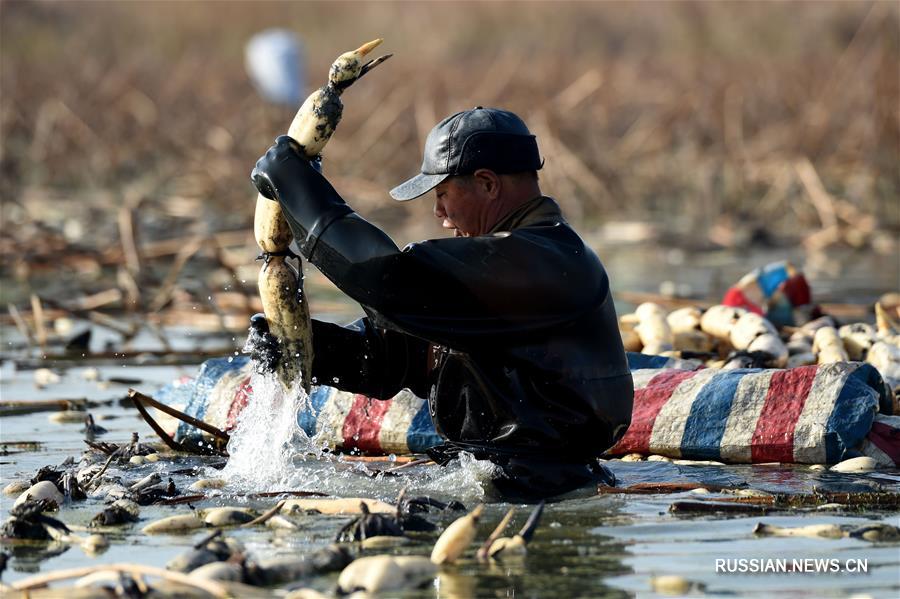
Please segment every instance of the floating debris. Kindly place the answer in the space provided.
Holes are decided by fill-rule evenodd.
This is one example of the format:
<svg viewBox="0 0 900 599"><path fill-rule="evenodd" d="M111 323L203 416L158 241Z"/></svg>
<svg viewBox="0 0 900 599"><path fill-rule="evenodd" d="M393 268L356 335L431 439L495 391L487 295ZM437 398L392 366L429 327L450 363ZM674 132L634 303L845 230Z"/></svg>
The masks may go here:
<svg viewBox="0 0 900 599"><path fill-rule="evenodd" d="M717 501L677 501L672 503L669 508L670 513L727 513L750 514L766 514L774 509L770 506L757 503L733 503L721 502Z"/></svg>
<svg viewBox="0 0 900 599"><path fill-rule="evenodd" d="M848 537L857 538L872 542L896 542L900 541L900 528L887 524L879 523L863 525L848 532Z"/></svg>
<svg viewBox="0 0 900 599"><path fill-rule="evenodd" d="M363 541L371 537L402 537L404 533L396 514L392 514L370 513L366 503L361 501L359 508L361 514L339 530L335 538L336 542L344 542Z"/></svg>
<svg viewBox="0 0 900 599"><path fill-rule="evenodd" d="M92 534L81 541L81 546L88 555L97 555L109 548L110 544L106 536L99 534Z"/></svg>
<svg viewBox="0 0 900 599"><path fill-rule="evenodd" d="M268 586L281 584L309 578L314 576L342 570L353 561L354 557L346 545L337 545L333 544L301 557L282 557L260 562L256 565L254 577L257 584Z"/></svg>
<svg viewBox="0 0 900 599"><path fill-rule="evenodd" d="M244 582L244 567L241 563L214 561L201 566L191 571L189 575L191 578L227 582Z"/></svg>
<svg viewBox="0 0 900 599"><path fill-rule="evenodd" d="M100 425L95 424L93 415L89 414L83 416L84 426L81 432L85 434L87 439L93 441L96 436L105 434L109 431Z"/></svg>
<svg viewBox="0 0 900 599"><path fill-rule="evenodd" d="M163 480L159 473L153 472L131 485L128 489L137 493L143 489L151 487L158 484Z"/></svg>
<svg viewBox="0 0 900 599"><path fill-rule="evenodd" d="M142 530L145 534L180 534L187 533L196 529L205 527L206 523L199 517L192 513L171 516L157 520L145 526Z"/></svg>
<svg viewBox="0 0 900 599"><path fill-rule="evenodd" d="M140 514L140 509L137 503L128 499L117 499L108 507L96 515L90 522L89 526L93 527L116 526L137 521Z"/></svg>
<svg viewBox="0 0 900 599"><path fill-rule="evenodd" d="M13 481L4 487L2 491L4 495L18 495L30 488L31 483L24 481Z"/></svg>
<svg viewBox="0 0 900 599"><path fill-rule="evenodd" d="M544 508L543 500L536 506L518 534L510 538L505 537L491 538L497 535L501 534L506 525L507 517L501 522L503 529L499 526L484 544L485 551L479 550L479 557L486 557L492 559L499 560L511 557L524 556L527 552L527 545L531 540L538 525ZM511 519L512 509L507 515Z"/></svg>
<svg viewBox="0 0 900 599"><path fill-rule="evenodd" d="M61 379L60 375L53 371L47 368L38 368L33 373L33 379L36 387L42 389L48 386L60 383Z"/></svg>
<svg viewBox="0 0 900 599"><path fill-rule="evenodd" d="M698 591L702 594L705 585L694 583L681 576L675 575L663 575L661 576L653 576L650 580L650 585L653 591L662 595L672 595L683 596L688 594L692 591Z"/></svg>
<svg viewBox="0 0 900 599"><path fill-rule="evenodd" d="M37 501L46 500L50 501L54 504L56 509L63 504L64 497L54 483L45 480L36 483L30 487L19 496L14 504L14 508L28 501Z"/></svg>
<svg viewBox="0 0 900 599"><path fill-rule="evenodd" d="M84 411L76 410L67 410L48 414L48 421L61 424L80 423L84 422L86 413Z"/></svg>
<svg viewBox="0 0 900 599"><path fill-rule="evenodd" d="M299 530L299 525L284 516L279 515L275 515L265 521L266 526L273 529L290 530Z"/></svg>
<svg viewBox="0 0 900 599"><path fill-rule="evenodd" d="M61 476L58 483L56 483L63 493L65 498L76 501L80 501L87 498L86 494L79 484L76 474L72 471L68 471Z"/></svg>
<svg viewBox="0 0 900 599"><path fill-rule="evenodd" d="M215 478L211 479L200 479L188 486L188 490L195 491L210 489L220 489L224 488L226 481L220 478Z"/></svg>
<svg viewBox="0 0 900 599"><path fill-rule="evenodd" d="M860 457L852 458L839 463L831 467L830 471L834 472L849 473L859 472L860 473L869 472L878 468L878 463L873 458L866 456L862 456Z"/></svg>
<svg viewBox="0 0 900 599"><path fill-rule="evenodd" d="M708 460L696 460L676 459L671 461L676 465L687 466L725 466L723 462Z"/></svg>
<svg viewBox="0 0 900 599"><path fill-rule="evenodd" d="M622 456L619 460L625 462L636 462L643 461L644 458L642 454L632 453Z"/></svg>
<svg viewBox="0 0 900 599"><path fill-rule="evenodd" d="M442 510L451 509L460 509L464 511L464 507L456 501L449 504L427 497L406 498L404 489L400 495L395 509L390 514L370 512L367 502L360 502L359 507L360 515L344 526L338 533L335 540L339 542L345 542L364 541L372 537L402 537L407 531L428 532L436 529L435 525L423 518L414 514L434 507ZM368 545L373 547L374 542Z"/></svg>
<svg viewBox="0 0 900 599"><path fill-rule="evenodd" d="M431 556L431 561L435 564L439 565L453 562L460 557L473 541L477 530L477 525L483 510L484 506L480 504L470 513L456 520L448 526L435 544Z"/></svg>
<svg viewBox="0 0 900 599"><path fill-rule="evenodd" d="M379 555L360 558L354 561L342 571L338 579L338 593L348 594L360 591L371 593L380 593L424 586L434 579L437 573L437 565L427 558L419 556L400 556Z"/></svg>
<svg viewBox="0 0 900 599"><path fill-rule="evenodd" d="M166 564L167 569L183 572L190 572L204 565L218 561L225 561L230 559L234 556L245 552L244 546L238 540L228 537L224 537L221 530L217 530L200 541L189 551L174 558Z"/></svg>
<svg viewBox="0 0 900 599"><path fill-rule="evenodd" d="M205 510L204 515L204 522L209 526L221 527L230 526L236 526L248 523L254 520L258 515L248 508L226 507L218 507Z"/></svg>
<svg viewBox="0 0 900 599"><path fill-rule="evenodd" d="M808 537L841 538L845 536L844 532L839 526L832 524L827 524L811 525L800 527L781 527L758 522L752 533L759 536L796 537Z"/></svg>
<svg viewBox="0 0 900 599"><path fill-rule="evenodd" d="M370 514L380 513L385 514L393 514L396 510L396 506L377 500L365 498L349 497L345 498L313 499L287 499L282 507L282 512L288 515L298 512L316 512L328 515L338 515L361 514L361 504L365 504L367 509Z"/></svg>
<svg viewBox="0 0 900 599"><path fill-rule="evenodd" d="M411 542L411 538L404 536L371 536L360 541L360 547L365 550L381 550L388 549L405 545Z"/></svg>
<svg viewBox="0 0 900 599"><path fill-rule="evenodd" d="M654 454L647 457L646 461L650 462L655 461L671 462L674 460L671 458L666 456L658 455Z"/></svg>
<svg viewBox="0 0 900 599"><path fill-rule="evenodd" d="M169 478L165 486L159 485L142 488L136 492L136 496L132 496L139 505L148 505L162 502L175 497L178 493L173 480Z"/></svg>
<svg viewBox="0 0 900 599"><path fill-rule="evenodd" d="M83 380L90 382L96 382L101 380L101 374L99 369L95 367L89 367L82 371L81 376Z"/></svg>
<svg viewBox="0 0 900 599"><path fill-rule="evenodd" d="M135 592L143 588L149 590L148 585L144 584L138 585L132 577L150 576L157 577L170 582L198 588L217 598L223 598L233 596L224 586L215 582L201 579L194 579L184 574L139 564L103 564L90 568L77 568L55 571L37 575L30 578L18 581L11 585L12 590L26 591L43 587L50 583L73 578L82 578L101 572L116 572L125 574L130 584L122 586L129 589L130 596L135 596ZM123 593L119 596L127 596ZM109 595L104 593L104 597Z"/></svg>
<svg viewBox="0 0 900 599"><path fill-rule="evenodd" d="M36 500L28 499L16 503L10 511L10 516L0 529L0 537L12 539L22 539L43 541L54 538L50 531L54 530L65 534L70 532L66 525L58 519L46 516L44 512L55 510L57 505L53 500L44 498Z"/></svg>

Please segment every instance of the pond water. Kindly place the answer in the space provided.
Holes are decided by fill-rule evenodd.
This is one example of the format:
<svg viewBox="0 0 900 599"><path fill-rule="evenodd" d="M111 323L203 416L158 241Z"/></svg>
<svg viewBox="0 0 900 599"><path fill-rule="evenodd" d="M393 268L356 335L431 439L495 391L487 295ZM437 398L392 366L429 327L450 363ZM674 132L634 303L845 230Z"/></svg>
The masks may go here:
<svg viewBox="0 0 900 599"><path fill-rule="evenodd" d="M853 538L757 537L752 531L758 522L787 526L834 523L849 528L876 521L900 526L900 513L867 508L843 511L791 510L768 515L679 514L668 511L673 502L699 498L695 492L641 495L599 494L588 488L547 506L526 558L487 565L470 558L442 570L430 587L403 592L402 597L558 597L655 596L650 580L665 575L681 575L692 584L690 595L784 596L789 597L897 596L900 591L900 543L873 543ZM227 505L249 506L264 512L278 497L247 497L254 492L285 490L322 492L341 497L369 497L393 502L400 491L462 502L470 509L490 496L486 465L470 459L444 469L431 465L414 466L392 475L382 473L392 462L367 463L313 453L293 456L286 476L255 488L245 480L236 480L190 505L198 509ZM36 390L31 367L14 364L17 352L7 351L0 372L0 396L5 400L87 399L102 404L90 409L98 424L109 430L98 440L125 444L136 430L144 441L157 442L153 433L124 399L129 386L150 394L179 377L195 375L197 365L163 366L110 361L68 364L60 383ZM694 482L782 493L809 493L815 490L900 490L900 472L893 470L858 476L813 472L807 466L773 465L716 467L612 460L607 463L623 486L644 482ZM127 561L162 567L210 531L181 535L145 535L139 529L157 518L191 510L188 505L142 507L140 521L110 534L111 548L97 557L89 557L78 547L55 543L32 546L5 545L4 550L12 554L2 581L8 584L40 572L86 565ZM69 455L78 460L85 449L81 423L60 424L49 421L47 412L0 418L0 486L32 477L41 466L61 464ZM755 256L752 261L709 257L702 268L695 260L663 252L639 266L628 269L628 256L609 251L605 258L618 288L652 292L666 279L660 271L678 272L677 284L689 285L694 293L709 294L754 267L764 264L771 256ZM300 530L286 533L262 527L231 529L225 533L241 540L254 559L303 554L328 545L350 517L306 515L299 517ZM198 477L221 477L221 459L165 454L160 462L111 468L111 474L131 483L153 472L172 479L182 493ZM893 258L871 258L850 279L820 275L813 280L835 301L870 300L891 289L893 273L884 273ZM835 559L842 572L716 573L717 559ZM57 517L75 528L86 525L104 506L101 497L65 504ZM490 532L510 506L489 501L479 529L478 543ZM170 338L193 349L223 345L185 330L170 332ZM428 555L436 535L416 535L402 553ZM306 580L303 584L326 592L334 589L337 573ZM450 523L458 514L433 512L428 518L442 526ZM15 497L0 495L0 518L6 519ZM522 525L530 508L521 506L512 525L516 530ZM84 380L87 368L98 368L102 383ZM355 312L350 306L330 318L345 319ZM200 474L172 474L192 466L200 467ZM137 347L154 345L152 336L137 339ZM5 330L4 342L15 343L14 334ZM865 573L844 570L864 563ZM130 379L122 383L109 382L117 377ZM659 264L682 263L660 270Z"/></svg>

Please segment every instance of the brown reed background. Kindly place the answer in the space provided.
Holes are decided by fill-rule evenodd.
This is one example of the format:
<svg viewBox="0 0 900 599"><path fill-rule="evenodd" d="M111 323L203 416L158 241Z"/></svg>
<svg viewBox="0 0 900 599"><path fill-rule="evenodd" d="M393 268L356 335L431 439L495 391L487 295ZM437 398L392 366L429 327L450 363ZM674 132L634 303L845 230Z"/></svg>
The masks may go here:
<svg viewBox="0 0 900 599"><path fill-rule="evenodd" d="M431 201L394 204L385 191L418 170L425 133L444 115L479 104L503 106L520 113L537 135L546 161L541 183L586 235L608 221L653 220L673 232L673 242L696 246L738 246L753 243L802 243L817 251L847 245L871 252L896 252L900 218L900 30L897 2L519 3L495 2L388 3L188 2L7 2L0 3L0 97L3 278L14 277L31 290L40 267L79 276L119 264L118 286L139 296L145 287L174 287L182 266L204 251L204 239L216 231L251 231L255 195L246 177L255 160L290 121L294 110L267 105L251 86L243 66L243 46L252 34L273 25L293 29L305 40L310 88L323 84L330 62L340 53L378 36L394 57L345 94L345 117L326 152L326 172L348 201L403 242L439 233L430 216ZM154 253L149 243L174 238L172 251ZM167 258L156 270L146 268L154 256ZM224 241L213 252L223 261ZM171 298L165 294L155 297L160 306Z"/></svg>

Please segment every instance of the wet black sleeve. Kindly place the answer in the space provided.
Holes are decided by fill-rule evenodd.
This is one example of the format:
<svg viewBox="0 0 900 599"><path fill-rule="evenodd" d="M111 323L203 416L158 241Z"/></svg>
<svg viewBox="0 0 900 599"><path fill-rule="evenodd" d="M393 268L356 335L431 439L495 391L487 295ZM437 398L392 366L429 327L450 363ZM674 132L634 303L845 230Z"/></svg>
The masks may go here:
<svg viewBox="0 0 900 599"><path fill-rule="evenodd" d="M592 268L582 242L573 234L552 239L553 232L524 232L520 230L506 236L442 239L413 244L400 251L381 230L353 213L335 221L319 239L311 261L344 292L377 315L380 325L398 329L418 337L463 351L484 350L495 336L507 344L549 328L571 322L579 314L601 303L608 293L608 281L602 267Z"/></svg>
<svg viewBox="0 0 900 599"><path fill-rule="evenodd" d="M389 399L404 388L409 388L420 397L426 397L428 393L426 378L428 343L402 333L378 328L371 323L369 319L364 318L345 326L312 319L315 356L313 363L314 384L322 384L380 399Z"/></svg>

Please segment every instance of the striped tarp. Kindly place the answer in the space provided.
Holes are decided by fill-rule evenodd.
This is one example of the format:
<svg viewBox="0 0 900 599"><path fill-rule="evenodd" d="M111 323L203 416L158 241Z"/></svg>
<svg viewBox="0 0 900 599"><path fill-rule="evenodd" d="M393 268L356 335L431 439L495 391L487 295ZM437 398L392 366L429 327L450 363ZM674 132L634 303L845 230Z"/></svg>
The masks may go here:
<svg viewBox="0 0 900 599"><path fill-rule="evenodd" d="M615 456L629 453L656 454L676 458L716 460L732 463L788 462L807 463L831 463L841 460L846 450L860 443L871 430L884 386L876 370L869 365L860 363L836 363L790 369L746 369L724 370L634 369L635 395L632 423L624 436L609 453Z"/></svg>
<svg viewBox="0 0 900 599"><path fill-rule="evenodd" d="M890 467L900 467L900 416L878 414L869 433L859 446L860 452L875 459L881 466Z"/></svg>
<svg viewBox="0 0 900 599"><path fill-rule="evenodd" d="M631 428L609 454L643 453L690 459L717 460L732 463L770 462L831 463L841 460L846 450L857 446L864 440L887 456L898 457L897 434L885 436L882 425L872 426L880 396L887 392L876 369L865 363L841 363L784 370L741 369L737 370L703 369L699 363L639 354L628 354L636 389ZM297 415L299 427L321 444L337 449L356 450L373 454L419 453L441 441L431 422L427 402L406 390L391 399L382 401L324 386L314 387L309 402ZM247 357L207 360L195 380L171 385L158 394L159 399L226 431L233 428L241 408L251 399L250 366ZM176 437L183 440L199 433L182 423Z"/></svg>
<svg viewBox="0 0 900 599"><path fill-rule="evenodd" d="M405 454L422 452L442 441L432 425L426 401L405 390L388 400L378 400L326 386L314 386L304 409L297 412L298 425L307 435L334 449L353 449L372 454ZM241 410L251 398L251 365L247 356L206 360L201 367L197 377L191 381L179 381L162 389L156 396L159 400L175 407L194 417L226 431L233 430ZM201 432L181 422L175 435L177 440L197 439Z"/></svg>

